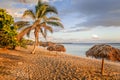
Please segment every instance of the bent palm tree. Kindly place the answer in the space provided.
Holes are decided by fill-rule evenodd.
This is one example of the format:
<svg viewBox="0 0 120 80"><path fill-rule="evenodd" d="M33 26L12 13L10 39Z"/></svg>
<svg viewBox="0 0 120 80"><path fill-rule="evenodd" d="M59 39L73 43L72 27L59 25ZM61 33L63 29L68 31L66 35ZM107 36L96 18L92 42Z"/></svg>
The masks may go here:
<svg viewBox="0 0 120 80"><path fill-rule="evenodd" d="M35 40L34 48L32 52L33 53L35 53L36 47L37 46L38 46L39 33L41 32L44 37L45 38L46 38L47 32L48 31L50 31L52 34L53 30L52 27L49 25L58 26L59 26L63 28L63 26L60 22L60 19L56 17L49 17L48 19L47 14L49 13L53 13L57 14L57 12L56 8L55 8L51 6L46 3L42 3L41 0L39 0L38 3L35 8L36 11L34 12L31 10L26 10L23 15L23 17L28 16L30 16L34 21L33 25L32 25L28 27L23 30L18 34L17 39L20 41L22 37L26 34L29 35L30 31L33 30L34 30Z"/></svg>

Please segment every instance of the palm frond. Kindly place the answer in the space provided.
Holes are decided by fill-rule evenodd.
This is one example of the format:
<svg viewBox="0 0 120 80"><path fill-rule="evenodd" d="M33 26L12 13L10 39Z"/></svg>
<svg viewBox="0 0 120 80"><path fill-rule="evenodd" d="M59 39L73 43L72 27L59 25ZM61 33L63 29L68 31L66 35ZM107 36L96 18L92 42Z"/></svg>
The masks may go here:
<svg viewBox="0 0 120 80"><path fill-rule="evenodd" d="M31 24L27 21L18 21L14 23L14 26L17 26L19 30L20 29L24 27L29 25Z"/></svg>
<svg viewBox="0 0 120 80"><path fill-rule="evenodd" d="M44 23L38 25L37 26L39 29L44 38L46 38L47 34L47 30L48 31L52 33L53 33L53 31L52 27L49 26Z"/></svg>
<svg viewBox="0 0 120 80"><path fill-rule="evenodd" d="M28 16L29 16L33 19L35 19L35 16L33 11L31 10L27 10L23 13L23 17Z"/></svg>
<svg viewBox="0 0 120 80"><path fill-rule="evenodd" d="M26 28L21 31L17 36L18 41L22 39L24 35L30 32L31 30L31 26L30 26Z"/></svg>
<svg viewBox="0 0 120 80"><path fill-rule="evenodd" d="M60 21L60 18L58 17L52 17L54 16L50 17L49 16L48 20L53 20Z"/></svg>
<svg viewBox="0 0 120 80"><path fill-rule="evenodd" d="M47 15L43 16L43 21L44 19L43 23L44 22L48 20L47 16L45 16Z"/></svg>
<svg viewBox="0 0 120 80"><path fill-rule="evenodd" d="M43 15L48 15L46 14L50 13L58 14L58 12L56 8L52 6L49 5L46 10L45 14Z"/></svg>
<svg viewBox="0 0 120 80"><path fill-rule="evenodd" d="M47 3L44 2L44 3L40 0L39 0L37 5L35 6L36 12L36 17L38 18L42 17L47 14L50 13L58 14L58 12L56 8L52 6Z"/></svg>
<svg viewBox="0 0 120 80"><path fill-rule="evenodd" d="M52 27L46 25L42 26L44 27L44 36L45 40L47 36L47 31L51 32L52 34L53 32L53 31Z"/></svg>
<svg viewBox="0 0 120 80"><path fill-rule="evenodd" d="M36 26L40 27L38 28L43 28L51 32L52 34L53 32L53 30L51 26L46 25L46 23L44 22Z"/></svg>
<svg viewBox="0 0 120 80"><path fill-rule="evenodd" d="M40 32L44 38L46 38L45 34L42 28L40 28Z"/></svg>
<svg viewBox="0 0 120 80"><path fill-rule="evenodd" d="M59 22L51 21L47 21L47 24L50 25L54 26L58 26L62 28L64 28L63 24Z"/></svg>
<svg viewBox="0 0 120 80"><path fill-rule="evenodd" d="M53 33L53 31L52 27L46 25L45 27L44 25L44 28L52 33Z"/></svg>
<svg viewBox="0 0 120 80"><path fill-rule="evenodd" d="M26 34L27 37L30 37L30 34L31 30L29 30Z"/></svg>
<svg viewBox="0 0 120 80"><path fill-rule="evenodd" d="M49 5L43 5L39 7L36 13L36 17L38 18L43 17L45 13L48 6Z"/></svg>
<svg viewBox="0 0 120 80"><path fill-rule="evenodd" d="M41 0L38 0L38 2L36 6L35 5L36 14L38 12L39 6L40 8L43 4Z"/></svg>

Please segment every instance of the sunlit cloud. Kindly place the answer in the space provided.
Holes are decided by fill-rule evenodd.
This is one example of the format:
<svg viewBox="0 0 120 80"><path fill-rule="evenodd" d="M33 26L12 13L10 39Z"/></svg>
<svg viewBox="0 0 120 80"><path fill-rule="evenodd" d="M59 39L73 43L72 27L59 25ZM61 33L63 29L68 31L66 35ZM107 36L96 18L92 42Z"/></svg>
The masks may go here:
<svg viewBox="0 0 120 80"><path fill-rule="evenodd" d="M26 9L27 8L9 8L11 9L6 9L8 13L14 17L22 17L23 13Z"/></svg>
<svg viewBox="0 0 120 80"><path fill-rule="evenodd" d="M105 42L111 41L116 42L120 42L119 33L120 35L120 1L118 0L90 0L92 1L86 0L43 0L44 2L48 2L57 8L58 10L59 15L65 28L64 29L64 30L56 28L54 28L54 31L56 35L53 37L48 37L48 40L59 41L75 41L86 42L90 42L95 41L102 42L107 41ZM22 18L23 12L27 9L34 9L35 5L36 4L38 0L0 0L0 8L2 8L6 9L8 13L12 15L15 19L15 21L23 20L32 21L32 20L30 17ZM34 35L31 36L34 37ZM101 26L103 27L100 27ZM82 39L79 39L80 38Z"/></svg>
<svg viewBox="0 0 120 80"><path fill-rule="evenodd" d="M18 0L19 2L24 3L37 3L39 1L37 0ZM52 2L61 1L63 0L42 0L40 1L47 2Z"/></svg>
<svg viewBox="0 0 120 80"><path fill-rule="evenodd" d="M92 37L92 39L99 39L99 36L97 34L93 34Z"/></svg>
<svg viewBox="0 0 120 80"><path fill-rule="evenodd" d="M80 27L70 27L72 28L62 30L60 31L66 33L77 32L90 31L91 29L90 28Z"/></svg>

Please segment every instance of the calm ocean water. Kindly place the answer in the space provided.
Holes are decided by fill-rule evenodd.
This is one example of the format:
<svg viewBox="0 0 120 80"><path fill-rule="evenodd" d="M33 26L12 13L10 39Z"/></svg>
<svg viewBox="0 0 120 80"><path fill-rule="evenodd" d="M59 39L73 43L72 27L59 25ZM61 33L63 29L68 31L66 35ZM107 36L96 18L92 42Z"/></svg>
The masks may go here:
<svg viewBox="0 0 120 80"><path fill-rule="evenodd" d="M88 49L89 51L89 47L90 48L96 44L99 44L97 43L74 43L70 44L63 44L65 47L67 51L65 52L72 55L85 57L85 54ZM120 43L106 43L112 46L120 49Z"/></svg>

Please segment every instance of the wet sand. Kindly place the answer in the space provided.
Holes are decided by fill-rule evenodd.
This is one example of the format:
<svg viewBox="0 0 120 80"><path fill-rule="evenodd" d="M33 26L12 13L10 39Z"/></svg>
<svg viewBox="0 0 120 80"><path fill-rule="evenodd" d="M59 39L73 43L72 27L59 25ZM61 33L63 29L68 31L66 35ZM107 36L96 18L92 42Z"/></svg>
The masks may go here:
<svg viewBox="0 0 120 80"><path fill-rule="evenodd" d="M115 62L105 61L104 70L104 75L101 75L100 71L101 67L101 60L93 59L89 58L85 58L74 56L69 55L65 53L51 52L48 51L43 48L37 48L37 50L35 54L31 54L33 47L29 45L27 49L22 48L18 48L15 50L11 50L1 49L0 47L0 80L120 80L120 64L118 61L117 63Z"/></svg>

